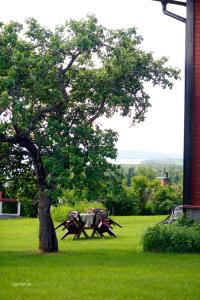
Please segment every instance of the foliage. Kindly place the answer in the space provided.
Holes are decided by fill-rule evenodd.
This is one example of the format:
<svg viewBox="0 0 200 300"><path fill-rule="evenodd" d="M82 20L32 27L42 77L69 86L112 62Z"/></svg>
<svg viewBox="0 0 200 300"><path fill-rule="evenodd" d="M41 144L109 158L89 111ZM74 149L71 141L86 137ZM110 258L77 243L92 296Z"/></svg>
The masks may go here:
<svg viewBox="0 0 200 300"><path fill-rule="evenodd" d="M168 247L170 238L170 234L168 230L167 226L156 225L156 226L148 228L144 234L143 239L143 249L146 251L153 251L157 252L162 251Z"/></svg>
<svg viewBox="0 0 200 300"><path fill-rule="evenodd" d="M187 226L187 227L195 225L195 221L193 219L189 218L188 218L186 214L183 214L183 216L179 218L178 219L176 223L177 223L177 226Z"/></svg>
<svg viewBox="0 0 200 300"><path fill-rule="evenodd" d="M133 167L129 167L131 168L128 168L127 174L126 178L127 176L127 186L130 187L131 185L131 181L133 176L135 176L135 171Z"/></svg>
<svg viewBox="0 0 200 300"><path fill-rule="evenodd" d="M151 180L155 180L158 175L157 176L157 171L151 166L143 164L140 164L135 167L135 175L138 176L145 176L148 180L153 181Z"/></svg>
<svg viewBox="0 0 200 300"><path fill-rule="evenodd" d="M113 176L111 180L107 182L107 191L104 196L102 200L105 205L112 215L137 215L139 211L139 204L134 192L131 188L127 186L127 182L123 178L122 174L119 173L114 176Z"/></svg>
<svg viewBox="0 0 200 300"><path fill-rule="evenodd" d="M61 195L59 197L59 202L67 205L74 206L80 201L97 201L105 204L107 210L114 215L136 215L141 213L141 207L139 194L139 190L136 186L133 186L133 180L140 181L140 177L136 176L127 177L127 174L137 174L138 169L142 177L145 176L142 172L147 175L147 169L149 174L152 174L156 168L156 164L151 172L151 165L147 168L137 166L137 168L129 166L126 170L124 166L119 169L117 169L113 172L107 172L106 176L106 180L99 182L98 193L91 190L88 194L88 189L85 187L80 190L78 189L62 189ZM182 201L182 187L178 184L172 184L168 187L162 187L159 180L157 179L152 180L153 177L149 176L144 178L148 183L146 187L145 212L146 215L159 214L159 213L166 214L170 213L173 208ZM23 186L23 181L19 181L20 185L17 195L16 194L17 186L12 184L7 185L6 193L11 197L17 197L22 203L22 214L25 216L35 216L37 213L37 203L38 199L37 192L37 188L35 184L29 180L27 180ZM58 205L58 200L53 203ZM34 203L31 205L31 200ZM124 170L128 171L124 173Z"/></svg>
<svg viewBox="0 0 200 300"><path fill-rule="evenodd" d="M149 192L148 191L148 180L146 176L136 176L133 178L132 185L132 186L136 194L136 196L138 199L140 207L139 206L140 212L140 214L145 214L145 209L148 197Z"/></svg>
<svg viewBox="0 0 200 300"><path fill-rule="evenodd" d="M26 197L24 197L20 199L21 203L21 216L26 217L36 217L38 214L38 203L36 203L33 201L34 200Z"/></svg>
<svg viewBox="0 0 200 300"><path fill-rule="evenodd" d="M157 225L151 228L147 229L143 237L143 247L145 251L168 252L192 253L196 253L200 252L200 224L194 224L192 225L189 221L185 219L184 221L177 223L173 223L170 225Z"/></svg>
<svg viewBox="0 0 200 300"><path fill-rule="evenodd" d="M13 179L23 175L25 180L28 170L32 177L36 176L40 187L44 186L47 191L47 196L53 200L59 196L61 187L82 189L86 187L89 193L97 193L100 180L104 178L105 171L113 167L107 162L107 158L116 158L116 150L114 146L118 135L110 130L102 130L95 121L102 115L110 117L117 111L123 116L131 116L133 122L139 122L144 120L146 112L150 105L149 96L144 90L145 83L149 81L154 85L160 85L164 88L172 86L172 79L178 79L178 71L170 67L165 66L166 58L154 60L152 54L142 50L141 46L142 40L134 28L123 30L109 30L98 24L95 16L90 16L85 20L77 21L71 20L63 25L56 27L54 31L41 26L35 19L29 19L24 26L16 22L1 24L0 39L1 46L0 57L0 112L1 116L0 129L0 142L4 143L1 149L1 155L5 158L2 163L3 176L4 180Z"/></svg>
<svg viewBox="0 0 200 300"><path fill-rule="evenodd" d="M121 192L119 195L112 199L108 199L104 200L104 203L108 211L109 210L110 211L112 215L118 215L116 216L122 215L126 216L127 215L138 215L139 209L138 207L139 205L137 198L131 195L124 192Z"/></svg>
<svg viewBox="0 0 200 300"><path fill-rule="evenodd" d="M152 53L144 51L141 46L142 38L137 33L135 28L130 28L126 30L109 30L98 24L96 17L89 16L84 20L77 21L73 20L68 21L63 25L57 26L53 31L42 26L33 18L27 20L25 25L13 21L7 24L0 23L0 144L0 153L2 173L0 179L4 182L18 180L19 176L25 183L27 174L36 182L39 201L39 247L42 252L49 252L58 251L58 244L50 212L51 203L56 202L61 195L63 189L77 189L81 193L86 191L89 199L99 197L99 187L106 179L106 174L117 169L107 160L116 158L116 149L117 133L109 129L103 130L96 120L101 116L110 117L115 113L119 113L123 117L130 116L133 124L144 121L146 112L150 106L150 98L145 89L146 83L150 82L153 86L158 85L164 88L172 88L172 81L179 78L179 71L170 67L166 66L167 58L154 59Z"/></svg>
<svg viewBox="0 0 200 300"><path fill-rule="evenodd" d="M152 164L148 163L149 164L144 163L139 165L122 165L121 167L122 173L127 185L130 189L128 190L133 190L136 198L137 195L137 201L139 205L139 213L142 214L152 215L153 214L169 214L174 207L182 202L182 166L164 164L156 163L156 162ZM161 186L159 179L155 179L166 172L168 172L170 181L168 186ZM134 175L130 178L130 173Z"/></svg>
<svg viewBox="0 0 200 300"><path fill-rule="evenodd" d="M92 202L80 201L73 205L67 204L67 203L64 205L53 206L51 209L51 214L53 218L53 220L57 222L61 222L65 220L68 213L73 210L76 210L80 212L85 212L89 209L100 208L105 209L105 206L101 203L94 201Z"/></svg>
<svg viewBox="0 0 200 300"><path fill-rule="evenodd" d="M24 217L36 217L38 212L38 209L36 204L34 204L33 200L28 198L22 198L20 199L21 205L21 211L20 215ZM17 204L15 201L14 203L6 202L7 203L3 203L3 213L17 214Z"/></svg>
<svg viewBox="0 0 200 300"><path fill-rule="evenodd" d="M131 178L134 176L140 175L145 176L149 179L152 180L156 178L156 177L163 176L168 172L170 180L170 184L175 184L182 185L183 179L183 167L182 163L177 164L169 162L157 160L153 162L149 161L142 162L141 164L137 165L121 165L122 172L125 178L126 177L127 178L127 182L131 183ZM130 186L130 184L127 185Z"/></svg>
<svg viewBox="0 0 200 300"><path fill-rule="evenodd" d="M36 184L28 178L26 182L21 178L17 178L19 179L13 182L7 182L6 187L6 189L2 189L3 192L4 190L4 196L7 198L13 198L18 200L21 204L21 216L32 217L36 217L38 213L38 200ZM3 212L6 213L16 213L17 211L17 203L3 203Z"/></svg>
<svg viewBox="0 0 200 300"><path fill-rule="evenodd" d="M149 175L154 173L150 166L147 168L138 168L142 175L137 175L137 168L134 172L135 175L131 178L127 177L128 173L124 173L124 169L122 169L121 178L119 175L115 181L111 180L114 182L114 190L112 185L107 186L108 192L104 198L105 198L104 202L108 209L108 210L112 211L112 214L127 215L144 214L148 215L157 214L169 214L174 207L182 202L182 186L177 184L171 184L167 186L162 186L158 179L150 179L156 177ZM130 173L134 170L130 168L126 170L131 170ZM148 174L148 177L142 174Z"/></svg>
<svg viewBox="0 0 200 300"><path fill-rule="evenodd" d="M145 215L154 215L153 210L153 205L152 201L147 201L145 211Z"/></svg>
<svg viewBox="0 0 200 300"><path fill-rule="evenodd" d="M177 186L178 185L168 185L170 186L166 186L158 188L155 192L153 198L154 196L152 203L152 212L155 214L169 214L174 207L182 203L182 188Z"/></svg>
<svg viewBox="0 0 200 300"><path fill-rule="evenodd" d="M76 203L82 201L88 201L86 197L86 191L84 190L80 191L76 189L62 189L62 193L57 204L64 204L74 206L75 204Z"/></svg>
<svg viewBox="0 0 200 300"><path fill-rule="evenodd" d="M2 211L3 213L7 213L16 214L17 212L17 203L15 202L13 203L9 202L4 202L6 203L2 203Z"/></svg>

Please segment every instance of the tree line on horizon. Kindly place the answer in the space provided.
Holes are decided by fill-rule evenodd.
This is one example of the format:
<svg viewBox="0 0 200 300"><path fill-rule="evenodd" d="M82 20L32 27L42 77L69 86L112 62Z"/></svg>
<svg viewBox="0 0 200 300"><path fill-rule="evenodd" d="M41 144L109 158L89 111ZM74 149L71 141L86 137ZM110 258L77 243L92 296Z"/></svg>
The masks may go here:
<svg viewBox="0 0 200 300"><path fill-rule="evenodd" d="M60 206L79 207L79 202L84 208L84 203L87 208L94 203L97 205L103 204L108 211L113 215L146 215L169 214L175 206L182 204L182 191L183 171L182 166L176 165L142 164L140 165L123 165L118 167L115 172L107 174L107 180L102 179L97 186L84 186L68 189L62 189L62 193L53 203L54 207ZM6 187L0 185L0 189L5 191L7 196L16 198L22 202L22 216L35 217L38 215L38 201L37 186L35 182L25 180L20 182L18 187L10 182ZM168 185L163 186L158 176L166 174L164 173L168 171L169 181ZM8 204L4 204L4 212L14 212L15 206Z"/></svg>

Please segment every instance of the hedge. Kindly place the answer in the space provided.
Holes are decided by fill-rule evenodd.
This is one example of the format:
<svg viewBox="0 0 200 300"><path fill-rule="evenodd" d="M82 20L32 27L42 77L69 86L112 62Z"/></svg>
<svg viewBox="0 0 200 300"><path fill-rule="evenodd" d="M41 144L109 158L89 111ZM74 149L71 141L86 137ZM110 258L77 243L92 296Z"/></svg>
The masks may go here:
<svg viewBox="0 0 200 300"><path fill-rule="evenodd" d="M169 225L164 224L156 225L153 227L147 229L143 236L143 247L144 251L165 252L191 253L200 253L200 224L191 224L191 222L181 222L176 222Z"/></svg>

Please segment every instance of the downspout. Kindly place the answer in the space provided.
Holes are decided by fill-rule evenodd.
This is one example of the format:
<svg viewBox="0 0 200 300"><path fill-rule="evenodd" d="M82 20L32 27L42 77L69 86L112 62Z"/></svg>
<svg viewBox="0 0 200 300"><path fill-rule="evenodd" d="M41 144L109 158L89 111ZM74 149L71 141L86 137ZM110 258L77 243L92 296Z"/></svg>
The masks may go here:
<svg viewBox="0 0 200 300"><path fill-rule="evenodd" d="M167 7L167 4L163 4L163 12L164 14L173 18L182 22L186 23L186 18L180 16L169 11L168 11L166 7Z"/></svg>
<svg viewBox="0 0 200 300"><path fill-rule="evenodd" d="M186 23L186 18L182 17L167 10L167 4L172 4L182 6L186 6L186 3L178 1L168 0L155 0L153 1L158 1L162 3L163 12L164 14L173 18L182 22Z"/></svg>

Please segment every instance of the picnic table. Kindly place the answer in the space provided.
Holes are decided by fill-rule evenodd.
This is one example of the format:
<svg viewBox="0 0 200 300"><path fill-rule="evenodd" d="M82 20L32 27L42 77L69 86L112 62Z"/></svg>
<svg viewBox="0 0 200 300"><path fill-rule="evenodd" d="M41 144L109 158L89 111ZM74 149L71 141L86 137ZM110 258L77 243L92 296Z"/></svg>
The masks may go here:
<svg viewBox="0 0 200 300"><path fill-rule="evenodd" d="M94 209L94 211L93 212L85 213L80 213L77 211L73 211L68 214L66 220L60 224L54 229L57 229L62 226L63 226L63 230L67 229L67 232L62 236L61 240L62 240L68 235L72 234L74 235L73 239L77 239L81 236L82 232L84 236L86 238L91 238L95 236L95 234L101 237L104 237L104 233L106 233L106 232L110 235L116 238L116 236L113 232L112 229L113 229L112 225L114 225L118 226L122 228L123 227L108 217L108 212L102 209ZM86 231L88 229L92 229L92 233L90 237Z"/></svg>
<svg viewBox="0 0 200 300"><path fill-rule="evenodd" d="M85 227L89 227L90 228L94 222L95 214L96 213L80 213L80 217L81 221L85 223Z"/></svg>

